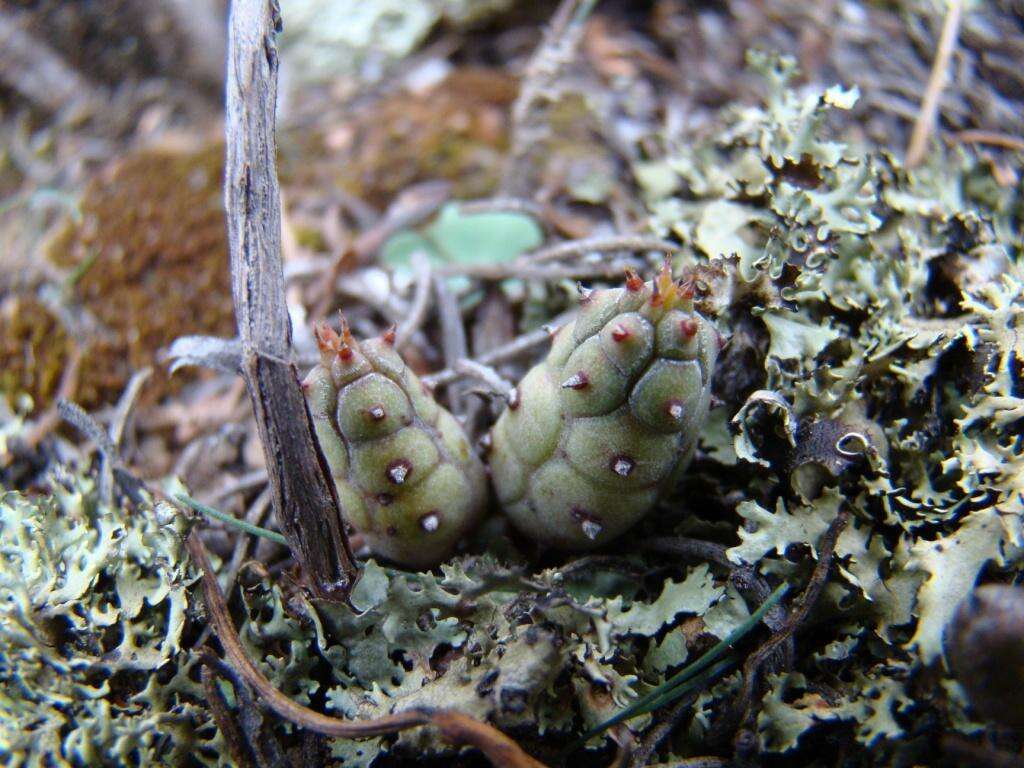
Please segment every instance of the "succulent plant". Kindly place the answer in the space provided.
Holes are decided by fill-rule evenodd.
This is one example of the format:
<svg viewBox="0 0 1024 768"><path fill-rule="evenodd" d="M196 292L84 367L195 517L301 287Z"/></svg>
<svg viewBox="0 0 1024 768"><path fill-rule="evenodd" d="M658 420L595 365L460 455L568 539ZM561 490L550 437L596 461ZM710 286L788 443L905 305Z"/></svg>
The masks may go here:
<svg viewBox="0 0 1024 768"><path fill-rule="evenodd" d="M495 491L509 518L524 533L558 548L593 548L618 537L647 513L664 490L672 485L691 457L710 405L710 379L720 347L720 337L710 322L694 311L692 286L673 280L667 264L655 281L646 283L630 272L624 287L585 293L578 319L556 332L550 354L519 383L492 432L490 462Z"/></svg>
<svg viewBox="0 0 1024 768"><path fill-rule="evenodd" d="M341 335L324 324L315 329L322 358L303 383L320 445L334 478L343 516L363 535L373 553L410 567L429 567L448 557L461 537L476 523L488 498L485 472L455 417L437 404L430 392L393 349L393 332L358 344L343 321Z"/></svg>

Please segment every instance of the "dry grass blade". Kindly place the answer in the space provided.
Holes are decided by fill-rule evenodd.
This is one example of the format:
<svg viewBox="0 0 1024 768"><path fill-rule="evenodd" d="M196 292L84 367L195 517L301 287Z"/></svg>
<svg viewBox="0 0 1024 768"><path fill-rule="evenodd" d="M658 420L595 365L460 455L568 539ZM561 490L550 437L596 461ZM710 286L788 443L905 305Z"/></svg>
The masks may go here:
<svg viewBox="0 0 1024 768"><path fill-rule="evenodd" d="M278 691L256 666L243 647L229 616L225 600L203 544L197 533L193 531L185 541L190 555L201 571L201 583L210 622L231 664L242 679L256 691L266 705L278 715L299 726L327 736L342 738L365 738L385 735L424 725L434 725L449 743L476 747L496 766L503 768L546 768L543 764L529 756L512 740L492 727L461 713L444 710L413 709L372 720L350 721L327 716L299 704Z"/></svg>
<svg viewBox="0 0 1024 768"><path fill-rule="evenodd" d="M928 141L934 129L939 109L939 101L946 83L949 63L956 45L963 11L963 0L950 0L944 21L933 65L917 118L908 145L905 162L907 168L912 168L920 164L924 158Z"/></svg>

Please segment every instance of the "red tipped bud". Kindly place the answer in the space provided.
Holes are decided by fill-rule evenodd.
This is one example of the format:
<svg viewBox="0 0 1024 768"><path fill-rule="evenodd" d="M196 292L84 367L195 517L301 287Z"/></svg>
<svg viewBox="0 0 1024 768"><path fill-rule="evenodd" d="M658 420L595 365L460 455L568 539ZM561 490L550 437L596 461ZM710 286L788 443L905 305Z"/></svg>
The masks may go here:
<svg viewBox="0 0 1024 768"><path fill-rule="evenodd" d="M699 327L697 321L693 318L685 318L680 321L680 332L685 339L693 338L698 331Z"/></svg>
<svg viewBox="0 0 1024 768"><path fill-rule="evenodd" d="M625 285L627 290L631 292L638 292L643 288L644 282L636 272L631 269L626 269L626 281Z"/></svg>
<svg viewBox="0 0 1024 768"><path fill-rule="evenodd" d="M616 342L621 342L627 339L632 335L629 329L620 324L616 324L611 331L611 337Z"/></svg>
<svg viewBox="0 0 1024 768"><path fill-rule="evenodd" d="M393 326L382 335L383 342L389 346L393 346L395 342L396 336L396 328Z"/></svg>

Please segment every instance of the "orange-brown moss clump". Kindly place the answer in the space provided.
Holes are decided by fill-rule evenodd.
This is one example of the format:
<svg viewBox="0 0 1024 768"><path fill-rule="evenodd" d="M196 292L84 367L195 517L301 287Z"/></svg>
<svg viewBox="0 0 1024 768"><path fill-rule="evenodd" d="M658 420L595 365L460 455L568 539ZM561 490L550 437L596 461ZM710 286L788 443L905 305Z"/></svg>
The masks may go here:
<svg viewBox="0 0 1024 768"><path fill-rule="evenodd" d="M61 381L63 371L70 358L71 347L67 332L58 317L44 304L32 295L8 297L0 306L0 397L12 398L24 394L31 395L37 411L55 396Z"/></svg>
<svg viewBox="0 0 1024 768"><path fill-rule="evenodd" d="M438 84L417 94L402 91L387 95L358 113L352 122L321 137L321 147L310 149L314 156L332 158L326 163L335 175L332 180L347 191L378 206L384 206L410 184L430 179L444 179L453 182L455 196L461 198L485 196L494 190L499 180L502 158L507 147L509 110L517 92L516 80L500 71L478 68L467 68L454 71ZM296 178L304 175L301 168L294 168Z"/></svg>
<svg viewBox="0 0 1024 768"><path fill-rule="evenodd" d="M103 326L90 340L82 363L76 396L85 406L114 401L133 371L155 363L156 353L178 336L197 333L231 335L233 327L226 235L221 188L223 147L211 146L195 153L148 149L130 155L91 182L82 198L82 223L70 225L50 246L50 257L57 265L81 271L72 289L74 298ZM166 391L167 377L157 365L154 385L146 386L151 399Z"/></svg>

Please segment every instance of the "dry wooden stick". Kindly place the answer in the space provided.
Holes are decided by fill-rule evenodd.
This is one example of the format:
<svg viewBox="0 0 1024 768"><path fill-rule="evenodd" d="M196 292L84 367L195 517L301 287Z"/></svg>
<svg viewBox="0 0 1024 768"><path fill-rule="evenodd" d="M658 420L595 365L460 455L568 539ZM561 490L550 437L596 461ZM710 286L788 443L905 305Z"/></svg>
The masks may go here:
<svg viewBox="0 0 1024 768"><path fill-rule="evenodd" d="M371 720L346 720L322 714L297 703L276 689L248 656L231 621L223 595L200 537L194 530L185 541L190 555L201 571L201 584L210 622L231 664L240 677L259 695L264 704L280 716L302 727L331 737L348 738L363 738L387 735L418 726L431 725L437 728L445 740L456 745L467 745L477 748L496 766L503 768L546 768L543 764L529 756L512 740L491 726L458 712L423 708L411 709Z"/></svg>
<svg viewBox="0 0 1024 768"><path fill-rule="evenodd" d="M339 515L338 499L316 440L295 365L290 362L291 328L285 298L281 248L280 196L276 168L275 114L278 61L275 34L281 28L277 0L234 0L230 11L227 93L225 192L234 304L242 352L241 368L248 388L267 465L274 508L278 522L316 595L330 599L344 599L358 574Z"/></svg>

